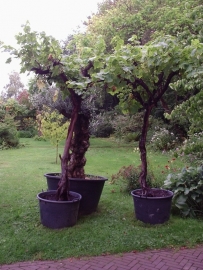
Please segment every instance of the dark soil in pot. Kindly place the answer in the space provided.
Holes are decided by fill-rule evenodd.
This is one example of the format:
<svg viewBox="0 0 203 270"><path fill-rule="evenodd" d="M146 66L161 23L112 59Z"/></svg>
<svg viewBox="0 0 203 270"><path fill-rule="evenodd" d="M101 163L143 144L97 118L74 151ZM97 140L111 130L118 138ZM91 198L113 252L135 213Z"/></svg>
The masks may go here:
<svg viewBox="0 0 203 270"><path fill-rule="evenodd" d="M150 189L148 194L147 195L147 197L159 198L167 197L171 194L167 191L169 190L159 189ZM142 192L144 192L140 189L138 189L132 192L134 193L132 194L137 195L142 197L146 197L145 195L142 195Z"/></svg>

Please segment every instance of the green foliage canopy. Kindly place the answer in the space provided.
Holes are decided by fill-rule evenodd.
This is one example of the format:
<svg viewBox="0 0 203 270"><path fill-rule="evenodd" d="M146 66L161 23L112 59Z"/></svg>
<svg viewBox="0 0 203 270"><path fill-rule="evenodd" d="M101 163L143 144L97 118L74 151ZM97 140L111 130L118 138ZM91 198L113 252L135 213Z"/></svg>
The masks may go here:
<svg viewBox="0 0 203 270"><path fill-rule="evenodd" d="M95 78L104 80L108 84L110 94L118 94L123 109L127 111L131 110L136 111L140 108L145 108L145 106L150 104L156 106L158 101L161 99L171 83L178 82L184 78L186 84L188 82L195 77L200 78L203 71L202 66L202 62L203 44L196 40L192 41L190 45L184 46L186 45L177 41L177 39L171 36L165 36L154 41L147 45L139 46L130 44L124 45L119 39L113 53L106 57L106 66L98 73L92 74ZM187 88L182 88L181 91L187 91ZM175 91L179 91L178 87Z"/></svg>
<svg viewBox="0 0 203 270"><path fill-rule="evenodd" d="M28 22L23 27L23 32L16 35L17 42L20 46L19 50L11 47L12 46L4 46L5 50L10 51L10 53L21 60L21 72L34 72L38 78L38 87L43 89L45 82L49 81L50 84L54 82L60 89L63 92L64 96L68 96L70 89L74 89L75 93L79 95L83 95L91 85L92 81L88 72L93 66L92 62L94 61L95 70L101 67L100 63L102 58L103 52L105 48L105 44L101 38L95 40L92 36L87 36L82 34L74 37L67 46L57 40L51 36L47 36L44 31L40 33L32 31Z"/></svg>
<svg viewBox="0 0 203 270"><path fill-rule="evenodd" d="M113 48L111 41L113 37L118 36L127 44L132 35L136 35L138 40L142 45L159 36L168 35L178 36L180 40L184 39L188 43L193 39L198 38L202 43L203 39L202 30L203 23L202 16L203 12L202 0L196 0L178 1L172 0L155 0L151 1L145 0L105 0L100 4L98 13L91 18L86 23L88 26L88 32L95 36L102 35L106 42L108 50Z"/></svg>

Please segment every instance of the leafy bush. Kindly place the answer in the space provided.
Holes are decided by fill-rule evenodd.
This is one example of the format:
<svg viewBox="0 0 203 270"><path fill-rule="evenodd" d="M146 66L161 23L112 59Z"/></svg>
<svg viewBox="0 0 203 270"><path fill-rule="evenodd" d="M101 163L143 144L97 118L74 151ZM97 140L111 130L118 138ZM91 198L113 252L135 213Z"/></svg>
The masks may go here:
<svg viewBox="0 0 203 270"><path fill-rule="evenodd" d="M135 141L139 140L139 138L141 130L142 121L143 113L138 113L136 114L131 116L129 115L123 115L119 114L115 116L112 122L113 127L115 131L114 132L115 137L119 139L123 139L128 142Z"/></svg>
<svg viewBox="0 0 203 270"><path fill-rule="evenodd" d="M0 149L7 149L11 148L16 147L19 145L19 140L17 136L17 133L16 124L13 118L13 117L8 114L5 114L7 115L2 116L0 123Z"/></svg>
<svg viewBox="0 0 203 270"><path fill-rule="evenodd" d="M35 136L36 132L36 130L32 129L28 129L30 130L18 130L17 134L18 136L18 138L31 138Z"/></svg>
<svg viewBox="0 0 203 270"><path fill-rule="evenodd" d="M107 122L105 123L98 124L97 129L94 134L96 137L105 138L110 137L110 136L113 132L113 128L111 124L112 123Z"/></svg>
<svg viewBox="0 0 203 270"><path fill-rule="evenodd" d="M179 140L178 139L173 132L171 132L167 129L164 127L165 128L156 127L156 129L151 139L150 144L151 142L151 147L155 150L167 151L172 149L176 147L175 146L179 144Z"/></svg>
<svg viewBox="0 0 203 270"><path fill-rule="evenodd" d="M59 114L57 110L53 110L53 111L48 107L44 106L43 109L42 113L37 115L37 119L38 129L39 133L42 134L45 139L50 141L51 144L55 146L56 150L56 165L58 161L58 154L59 142L65 139L67 135L67 131L68 129L69 123L66 118L65 119L63 115Z"/></svg>
<svg viewBox="0 0 203 270"><path fill-rule="evenodd" d="M42 134L44 138L48 140L55 146L57 146L60 141L66 138L67 134L67 130L69 125L69 122L64 117L64 116L59 114L57 110L52 111L47 107L44 106L44 111L40 114L37 115L37 117L38 131Z"/></svg>
<svg viewBox="0 0 203 270"><path fill-rule="evenodd" d="M118 183L120 186L120 190L126 192L130 192L135 189L140 189L139 177L140 175L141 169L141 165L140 165L136 167L134 165L130 165L130 166L122 166L118 173L112 175L110 184ZM152 187L155 186L157 187L155 183L153 183L154 177L153 173L150 170L149 172L148 170L147 181L148 186Z"/></svg>
<svg viewBox="0 0 203 270"><path fill-rule="evenodd" d="M130 116L131 115L124 115L119 112L116 110L112 111L110 111L102 113L99 114L94 116L90 124L90 129L91 135L92 135L96 137L109 137L112 133L117 139L122 139L127 142L136 141L138 141L140 136L141 126L143 113L138 113L134 115Z"/></svg>
<svg viewBox="0 0 203 270"><path fill-rule="evenodd" d="M174 156L178 157L179 156L183 157L186 161L197 166L202 164L203 156L203 132L199 132L201 133L197 133L190 135L189 134L189 138L183 142L182 146L178 148L174 151Z"/></svg>
<svg viewBox="0 0 203 270"><path fill-rule="evenodd" d="M124 138L125 143L126 142L130 142L128 143L135 141L139 141L140 136L140 132L138 131L139 132L134 132L126 134Z"/></svg>
<svg viewBox="0 0 203 270"><path fill-rule="evenodd" d="M34 140L37 141L46 141L46 139L42 136L40 136L36 135L35 137L34 135Z"/></svg>
<svg viewBox="0 0 203 270"><path fill-rule="evenodd" d="M4 138L1 138L0 141L0 150L4 150L12 148L15 148L19 146L19 141L17 137L13 136L13 133L12 135L9 131L8 133L4 133ZM0 135L1 137L1 132Z"/></svg>
<svg viewBox="0 0 203 270"><path fill-rule="evenodd" d="M112 111L108 111L110 112L106 112L98 114L93 116L90 125L90 130L91 136L100 137L104 137L102 138L109 137L114 131L112 124L112 120L114 116L114 112Z"/></svg>
<svg viewBox="0 0 203 270"><path fill-rule="evenodd" d="M14 118L19 123L18 127L18 131L29 131L32 136L33 137L37 132L37 128L35 115L33 112L34 116L31 117L27 116L26 118L26 115L22 116L18 116ZM26 133L25 135L22 133L23 136L26 136Z"/></svg>
<svg viewBox="0 0 203 270"><path fill-rule="evenodd" d="M195 167L185 168L179 173L175 174L173 173L168 175L166 180L164 182L164 186L162 187L169 189L174 192L173 203L179 210L182 216L189 217L203 216L203 167L201 166L199 167Z"/></svg>

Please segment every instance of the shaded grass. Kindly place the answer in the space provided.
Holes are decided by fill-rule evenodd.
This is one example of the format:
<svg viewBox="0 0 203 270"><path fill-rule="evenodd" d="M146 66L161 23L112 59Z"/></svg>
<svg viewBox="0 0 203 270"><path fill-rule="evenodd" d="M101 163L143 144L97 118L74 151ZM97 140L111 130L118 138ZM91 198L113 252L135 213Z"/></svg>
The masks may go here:
<svg viewBox="0 0 203 270"><path fill-rule="evenodd" d="M42 190L47 190L46 181L42 174L49 172L56 172L60 171L60 164L55 164L55 149L50 146L48 142L37 142L30 139L23 139L22 141L26 147L14 150L0 151L0 187L1 191L0 202L0 264L26 260L57 259L75 256L87 256L111 253L119 253L134 250L141 250L168 247L191 246L203 242L203 220L183 219L177 216L172 216L169 222L163 225L152 226L146 225L136 220L134 216L133 201L130 195L119 192L119 186L110 184L106 181L97 212L89 216L81 217L75 227L58 230L52 230L44 227L40 224L38 202L35 195ZM140 161L138 155L132 151L134 146L125 144L124 145L118 144L111 139L92 139L90 148L87 154L87 158L86 173L107 176L110 180L110 176L118 171L121 166L130 164L139 165ZM171 157L164 155L151 153L149 156L150 164L159 178L163 180L164 175L160 172ZM177 161L180 166L182 165L180 161ZM59 151L62 152L62 144Z"/></svg>

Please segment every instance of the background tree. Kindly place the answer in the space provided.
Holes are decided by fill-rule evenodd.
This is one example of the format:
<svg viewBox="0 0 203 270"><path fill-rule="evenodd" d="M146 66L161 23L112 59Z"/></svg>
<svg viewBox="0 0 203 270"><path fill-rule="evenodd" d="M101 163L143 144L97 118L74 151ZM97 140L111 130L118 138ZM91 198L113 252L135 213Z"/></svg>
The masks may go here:
<svg viewBox="0 0 203 270"><path fill-rule="evenodd" d="M88 26L87 31L94 35L102 35L107 45L107 49L110 50L114 47L111 41L113 37L117 36L123 40L125 44L128 43L132 35L136 35L138 40L142 45L155 38L158 36L169 34L170 35L177 36L189 43L192 39L197 38L202 42L202 11L203 9L201 0L178 1L178 5L176 0L156 0L152 1L144 0L143 1L137 0L106 0L98 5L98 12L85 23Z"/></svg>
<svg viewBox="0 0 203 270"><path fill-rule="evenodd" d="M69 125L68 121L64 119L63 115L59 114L56 110L52 112L49 108L45 107L44 108L42 113L37 115L38 128L40 132L45 139L48 139L51 143L53 145L56 147L56 165L58 161L58 152L59 142L66 139L67 131Z"/></svg>
<svg viewBox="0 0 203 270"><path fill-rule="evenodd" d="M15 120L14 121L14 116L11 114L9 112L6 106L2 101L0 104L0 149L7 149L11 148L16 147L19 145L19 140L17 136L17 124Z"/></svg>
<svg viewBox="0 0 203 270"><path fill-rule="evenodd" d="M32 106L30 101L29 98L29 94L27 90L25 89L19 92L17 98L16 96L16 100L20 103L18 104L22 104L24 105L28 108L32 108L30 107Z"/></svg>
<svg viewBox="0 0 203 270"><path fill-rule="evenodd" d="M16 99L20 91L23 90L24 86L22 82L21 81L20 76L18 72L13 71L13 72L9 74L9 83L4 87L4 91L6 91L7 97L8 98L12 98L12 97Z"/></svg>

